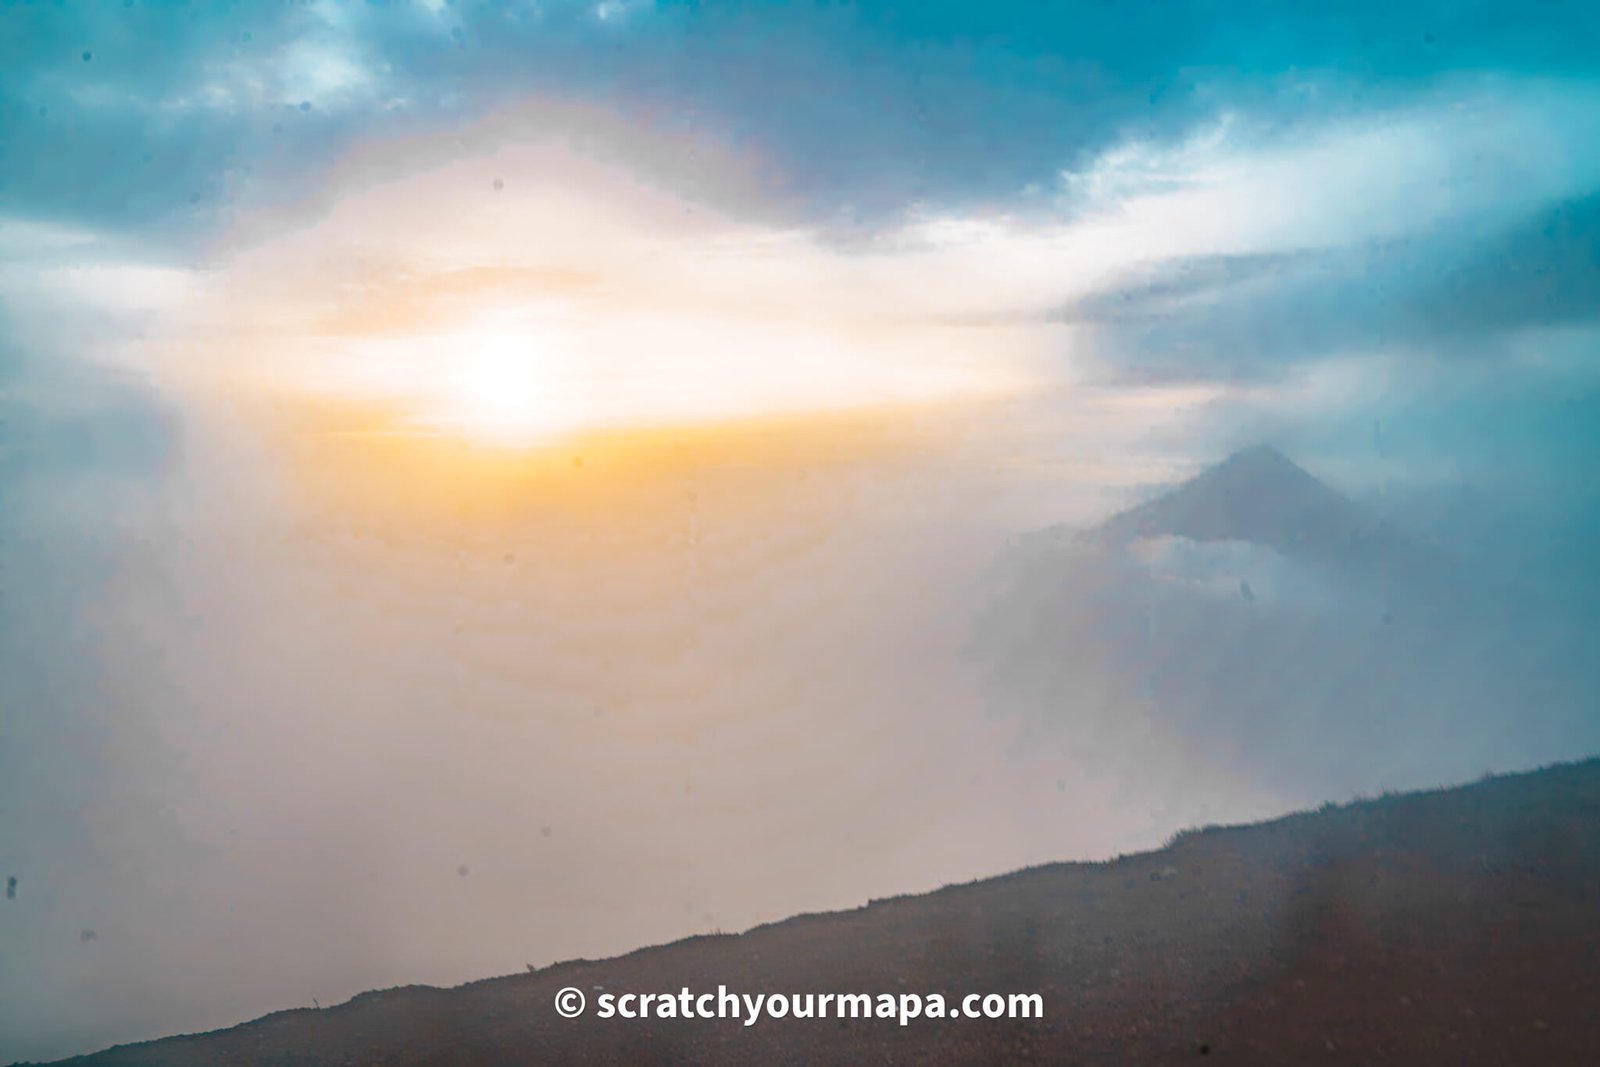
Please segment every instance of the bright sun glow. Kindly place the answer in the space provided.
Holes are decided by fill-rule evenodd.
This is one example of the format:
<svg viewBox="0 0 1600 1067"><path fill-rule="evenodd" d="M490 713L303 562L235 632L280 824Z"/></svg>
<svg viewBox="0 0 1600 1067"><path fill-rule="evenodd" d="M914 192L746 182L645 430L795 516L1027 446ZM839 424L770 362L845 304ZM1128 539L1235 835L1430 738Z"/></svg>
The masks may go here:
<svg viewBox="0 0 1600 1067"><path fill-rule="evenodd" d="M533 337L506 334L467 341L468 352L455 383L455 405L443 418L449 428L480 439L507 444L525 444L569 430L583 420L576 392L563 382L551 363L551 354Z"/></svg>
<svg viewBox="0 0 1600 1067"><path fill-rule="evenodd" d="M537 450L581 436L970 401L1029 388L1038 365L1059 366L1060 329L1043 330L1031 320L968 323L965 314L997 306L972 286L1020 307L1044 306L1058 295L1049 249L1016 248L985 230L956 246L917 237L904 250L839 252L814 235L759 227L698 210L625 174L552 150L531 147L471 158L345 193L331 214L297 226L260 222L263 233L196 302L194 336L176 345L198 379L217 373L206 338L221 330L241 352L223 375L250 387L309 398L348 434L438 436L500 448ZM481 194L506 172L542 176ZM994 278L970 264L1017 260ZM457 206L441 221L433 207L443 201ZM354 246L368 251L360 258L330 252ZM1000 241L997 258L983 241Z"/></svg>

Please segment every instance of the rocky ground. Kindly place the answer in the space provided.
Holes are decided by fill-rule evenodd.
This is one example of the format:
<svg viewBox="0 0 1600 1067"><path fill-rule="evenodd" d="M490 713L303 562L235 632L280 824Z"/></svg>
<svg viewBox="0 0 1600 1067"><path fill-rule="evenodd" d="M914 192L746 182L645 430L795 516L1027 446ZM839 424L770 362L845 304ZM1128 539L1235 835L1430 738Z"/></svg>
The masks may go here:
<svg viewBox="0 0 1600 1067"><path fill-rule="evenodd" d="M597 962L579 961L448 990L412 987L366 994L335 1008L281 1012L228 1030L124 1047L69 1061L83 1066L347 1064L398 1065L762 1063L767 1064L1095 1063L1224 1061L1238 1063L1594 1063L1600 1044L1600 760L1436 792L1384 798L1251 826L1189 833L1165 850L1104 863L1054 865L841 913L803 916L738 935L703 937ZM714 992L720 984L742 993L942 993L955 1005L966 993L1040 993L1043 1019L801 1020L600 1020L593 1011L600 992ZM558 1016L553 998L566 985L587 992L590 1011L575 1021Z"/></svg>

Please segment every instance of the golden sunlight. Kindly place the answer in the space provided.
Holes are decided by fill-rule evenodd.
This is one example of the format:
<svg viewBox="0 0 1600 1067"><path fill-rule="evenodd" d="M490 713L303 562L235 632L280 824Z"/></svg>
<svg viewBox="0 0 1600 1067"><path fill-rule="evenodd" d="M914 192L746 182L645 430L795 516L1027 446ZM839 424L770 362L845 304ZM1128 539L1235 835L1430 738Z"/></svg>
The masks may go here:
<svg viewBox="0 0 1600 1067"><path fill-rule="evenodd" d="M438 417L441 427L487 443L510 445L527 445L562 434L584 424L584 410L577 390L559 376L546 341L523 335L496 335L463 339L468 350L453 383L451 403Z"/></svg>
<svg viewBox="0 0 1600 1067"><path fill-rule="evenodd" d="M275 419L301 407L321 425L316 437L412 438L417 444L486 463L489 453L569 451L587 437L622 435L642 447L658 432L801 418L823 423L848 413L911 418L927 408L989 402L1026 390L1058 338L1025 321L951 322L985 257L964 257L958 272L947 251L842 251L818 235L724 215L622 166L601 164L547 141L440 159L375 158L352 180L331 181L324 200L264 215L241 229L238 247L192 310L192 334L176 345L169 373L273 409Z"/></svg>

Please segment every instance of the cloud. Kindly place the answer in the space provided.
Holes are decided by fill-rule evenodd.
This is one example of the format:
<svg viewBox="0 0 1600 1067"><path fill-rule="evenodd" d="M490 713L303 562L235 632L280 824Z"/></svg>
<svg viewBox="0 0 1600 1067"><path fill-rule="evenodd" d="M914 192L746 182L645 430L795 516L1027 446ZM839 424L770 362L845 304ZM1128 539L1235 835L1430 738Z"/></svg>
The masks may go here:
<svg viewBox="0 0 1600 1067"><path fill-rule="evenodd" d="M1466 219L1456 228L1327 252L1264 253L1182 259L1165 263L1082 298L1059 312L1060 318L1096 328L1095 354L1106 374L1185 380L1244 381L1285 377L1311 361L1391 354L1419 363L1491 359L1507 365L1518 333L1532 329L1590 323L1600 314L1600 273L1593 264L1600 249L1593 196L1528 210L1519 219L1490 228L1481 218Z"/></svg>
<svg viewBox="0 0 1600 1067"><path fill-rule="evenodd" d="M1176 585L1185 590L1231 604L1261 604L1263 608L1317 613L1360 606L1372 610L1376 601L1340 584L1312 567L1286 557L1266 546L1240 541L1200 542L1181 537L1166 536L1135 541L1129 547L1130 556L1146 568L1152 581Z"/></svg>
<svg viewBox="0 0 1600 1067"><path fill-rule="evenodd" d="M1286 247L1338 247L1361 241L1399 238L1463 219L1496 214L1585 191L1600 181L1600 154L1586 147L1600 131L1600 90L1593 84L1490 78L1441 84L1416 103L1282 129L1264 128L1228 116L1172 145L1123 144L1102 155L1086 172L1067 175L1066 193L1086 200L1089 211L1118 213L1128 224L1216 252L1247 252Z"/></svg>
<svg viewBox="0 0 1600 1067"><path fill-rule="evenodd" d="M237 170L266 167L286 153L312 164L352 137L479 117L527 95L560 95L614 108L673 129L689 124L752 148L772 161L796 210L833 224L882 222L916 201L965 209L1003 202L1118 150L1124 184L1136 168L1153 181L1162 162L1128 146L1169 142L1231 113L1242 128L1280 127L1402 107L1430 93L1443 71L1474 68L1510 77L1572 75L1584 68L1580 12L1548 6L1505 20L1492 5L1471 8L1354 4L1336 20L1268 5L1169 5L1157 16L1088 4L919 5L915 12L872 6L749 11L575 2L557 4L290 5L241 15L221 9L40 5L7 12L17 31L0 55L9 76L0 103L12 157L29 161L8 182L13 203L61 217L183 232L193 193L207 213L226 206Z"/></svg>
<svg viewBox="0 0 1600 1067"><path fill-rule="evenodd" d="M1284 379L1311 361L1385 355L1424 361L1500 355L1518 330L1591 320L1600 300L1594 198L1600 185L1600 154L1590 150L1600 118L1600 99L1591 83L1531 83L1444 93L1425 106L1393 115L1368 116L1261 147L1209 136L1162 151L1147 147L1133 166L1120 148L1069 191L1089 206L1084 228L1113 227L1126 246L1151 248L1154 254L1100 286L1067 301L1053 317L1088 329L1092 364L1113 377L1231 382ZM1152 192L1145 173L1160 174Z"/></svg>
<svg viewBox="0 0 1600 1067"><path fill-rule="evenodd" d="M234 180L234 225L210 228L207 315L243 336L265 328L284 350L331 366L326 331L463 330L474 314L520 300L533 310L625 308L642 334L583 342L589 349L645 349L640 337L656 337L654 375L694 380L695 353L738 351L739 373L760 375L783 397L806 396L785 370L822 369L815 352L858 353L861 327L893 368L860 395L925 395L906 383L926 371L961 389L982 362L1017 380L1277 384L1284 390L1315 361L1370 368L1500 348L1514 331L1550 319L1584 320L1593 289L1591 191L1600 181L1600 156L1586 149L1600 117L1600 97L1590 82L1494 77L1452 78L1394 109L1358 108L1329 121L1285 123L1238 106L1172 137L1121 137L1063 176L1055 192L980 211L930 201L843 238L832 221L788 214L762 159L704 129L670 131L648 118L555 97L530 100L449 132L379 128L325 161L261 167ZM120 296L129 309L195 307L201 275L178 267L104 262L85 252L65 275L38 269L36 287L66 296ZM261 371L273 357L260 342L231 345L226 363ZM361 360L404 364L417 354L369 346ZM351 36L353 22L318 31ZM781 344L770 330L789 322Z"/></svg>
<svg viewBox="0 0 1600 1067"><path fill-rule="evenodd" d="M1484 332L1493 333L1535 325L1556 326L1591 322L1600 315L1600 193L1599 189L1535 212L1460 254L1423 293L1418 314L1443 330L1468 334Z"/></svg>
<svg viewBox="0 0 1600 1067"><path fill-rule="evenodd" d="M1133 483L1156 483L1235 444L1269 437L1343 486L1368 488L1421 479L1513 485L1450 514L1500 511L1529 524L1518 556L1577 599L1593 586L1597 194L1600 184L1594 5L1350 2L1336 12L1261 1L689 6L571 0L560 4L10 5L0 34L0 705L25 708L26 744L0 748L6 811L37 801L25 845L28 902L44 884L65 887L26 931L29 969L0 971L15 1055L71 1053L95 1018L106 1040L202 1027L321 995L397 980L453 980L519 967L539 952L594 953L1053 857L1157 840L1211 804L1227 817L1270 810L1259 780L1196 757L1095 661L1096 650L1026 612L1012 621L1040 641L1053 706L1077 713L1104 746L1063 795L1060 749L1008 753L1006 731L981 722L965 677L938 671L968 603L954 576L1005 534L1114 508ZM388 477L348 477L323 436L276 437L185 375L250 375L334 391L390 384L409 402L506 335L538 336L617 411L717 418L751 408L964 394L1019 379L1035 391L956 423L936 451L825 469L808 454L764 466L765 438L727 462L586 495L606 466L562 464L560 493L489 494L527 520L469 539L451 513L436 528L322 512L305 485L322 476L360 500L418 486ZM1151 546L1162 572L1208 592L1170 598L1201 635L1223 595L1242 627L1277 602L1321 595L1270 554L1186 545ZM281 955L242 971L229 951L236 915L267 928ZM1103 588L1100 568L1081 575L1136 625L1145 583ZM1327 781L1348 785L1369 749L1329 747ZM1279 638L1274 663L1294 665L1315 624ZM1371 672L1365 646L1324 677ZM666 888L642 902L628 893L630 871ZM547 852L522 847L529 828L553 822ZM1373 621L1373 648L1416 670ZM840 786L819 806L807 785L821 772ZM77 938L86 918L108 921L91 951ZM1104 775L1137 770L1114 807ZM1338 724L1334 681L1318 720ZM1275 774L1297 776L1295 759L1267 760Z"/></svg>
<svg viewBox="0 0 1600 1067"><path fill-rule="evenodd" d="M809 230L752 223L654 180L648 165L676 148L620 127L614 142L580 155L564 138L483 140L472 154L436 161L412 144L393 145L334 173L338 194L252 218L235 241L218 241L220 267L206 279L207 295L186 319L192 331L165 367L294 392L330 390L342 400L434 404L465 357L491 343L535 343L571 390L587 425L660 420L671 423L854 406L973 399L1023 386L1039 354L1029 326L996 324L979 331L945 322L948 313L1026 276L1035 251L1026 240L972 226L945 241L935 228L911 235L892 250L841 252ZM979 287L962 256L975 243L990 256L991 276ZM708 159L690 185L734 187Z"/></svg>

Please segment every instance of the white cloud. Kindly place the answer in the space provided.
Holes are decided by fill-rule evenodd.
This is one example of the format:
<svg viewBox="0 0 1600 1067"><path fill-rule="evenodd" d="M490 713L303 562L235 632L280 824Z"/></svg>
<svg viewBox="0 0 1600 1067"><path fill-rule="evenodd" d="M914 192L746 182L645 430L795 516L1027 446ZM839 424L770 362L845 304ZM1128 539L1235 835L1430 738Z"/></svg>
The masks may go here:
<svg viewBox="0 0 1600 1067"><path fill-rule="evenodd" d="M1590 188L1600 177L1600 155L1589 146L1600 142L1600 88L1589 84L1493 81L1454 91L1399 111L1362 115L1285 134L1270 134L1229 116L1176 142L1129 141L1107 152L1086 169L1063 176L1064 206L1092 229L1105 229L1159 257L1343 246L1420 232L1445 222L1497 218Z"/></svg>
<svg viewBox="0 0 1600 1067"><path fill-rule="evenodd" d="M203 275L182 266L158 260L145 250L116 237L85 228L0 218L0 290L8 293L7 325L13 341L72 352L77 358L125 366L137 361L135 347L129 343L129 326L173 325L204 289Z"/></svg>
<svg viewBox="0 0 1600 1067"><path fill-rule="evenodd" d="M602 0L593 7L594 17L600 22L613 24L620 23L643 5L640 0Z"/></svg>
<svg viewBox="0 0 1600 1067"><path fill-rule="evenodd" d="M383 73L372 64L339 19L318 33L302 35L276 51L259 55L238 54L206 66L189 91L172 95L159 102L163 109L176 112L205 111L227 113L279 107L297 107L307 102L320 111L343 111L379 100L385 93ZM322 4L318 12L338 10Z"/></svg>

